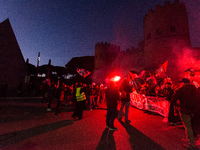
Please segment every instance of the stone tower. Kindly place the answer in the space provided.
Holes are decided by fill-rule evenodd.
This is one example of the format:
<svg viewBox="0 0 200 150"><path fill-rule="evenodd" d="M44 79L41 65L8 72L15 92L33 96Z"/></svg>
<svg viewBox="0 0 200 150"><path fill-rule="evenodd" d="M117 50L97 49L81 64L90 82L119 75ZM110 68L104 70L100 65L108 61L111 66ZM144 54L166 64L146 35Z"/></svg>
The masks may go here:
<svg viewBox="0 0 200 150"><path fill-rule="evenodd" d="M24 59L18 44L14 33L10 23L9 19L7 19L1 23L0 24L0 70L1 74L0 76L1 94L3 91L1 90L6 90L12 94L14 94L17 92L19 85L24 83L25 77L26 74L27 76L27 67ZM7 89L2 88L5 86Z"/></svg>
<svg viewBox="0 0 200 150"><path fill-rule="evenodd" d="M94 67L95 69L99 69L109 65L113 62L115 58L118 53L119 51L120 53L120 47L116 45L111 44L106 42L105 43L101 42L102 43L97 43L95 46L95 60Z"/></svg>
<svg viewBox="0 0 200 150"><path fill-rule="evenodd" d="M95 46L95 52L94 67L94 71L93 80L97 82L100 81L100 82L104 81L108 74L108 71L113 70L113 69L115 66L117 61L115 61L117 57L120 52L120 47L116 45L105 42L106 43L100 42L102 43L97 43Z"/></svg>
<svg viewBox="0 0 200 150"><path fill-rule="evenodd" d="M190 40L188 22L188 17L185 5L183 2L179 2L179 0L175 0L172 4L169 2L165 2L164 6L157 5L155 10L150 10L146 16L145 16L143 21L144 21L143 25L144 29L144 59L146 63L146 66L158 66L158 63L163 63L167 60L169 60L168 67L172 69L176 69L175 68L171 66L177 63L176 62L177 54L181 52L185 47L191 47Z"/></svg>

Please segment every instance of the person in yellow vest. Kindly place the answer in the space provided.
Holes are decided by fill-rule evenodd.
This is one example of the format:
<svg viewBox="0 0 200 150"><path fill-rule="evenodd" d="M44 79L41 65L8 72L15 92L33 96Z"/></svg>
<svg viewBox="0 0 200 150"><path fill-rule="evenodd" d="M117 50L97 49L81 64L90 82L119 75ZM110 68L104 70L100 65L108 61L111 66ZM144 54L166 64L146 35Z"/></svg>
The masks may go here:
<svg viewBox="0 0 200 150"><path fill-rule="evenodd" d="M86 101L86 97L84 89L82 87L82 83L79 82L76 89L76 102L74 112L72 115L72 116L75 120L78 116L79 121L81 119L82 119L84 108L85 110Z"/></svg>

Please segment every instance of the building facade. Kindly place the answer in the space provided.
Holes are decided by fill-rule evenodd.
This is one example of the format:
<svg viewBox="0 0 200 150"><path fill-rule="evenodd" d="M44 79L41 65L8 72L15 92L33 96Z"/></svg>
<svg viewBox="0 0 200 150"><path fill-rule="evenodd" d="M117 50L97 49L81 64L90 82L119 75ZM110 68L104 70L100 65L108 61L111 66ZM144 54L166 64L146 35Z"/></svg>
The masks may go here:
<svg viewBox="0 0 200 150"><path fill-rule="evenodd" d="M139 73L142 69L146 69L151 72L155 71L159 64L163 64L164 62L168 60L168 68L166 74L174 80L178 80L182 71L180 65L178 65L179 61L179 56L183 54L184 49L188 49L192 50L190 40L189 30L188 17L186 7L184 3L178 0L174 0L174 3L165 2L164 6L158 5L156 6L155 10L149 10L148 14L145 15L143 20L144 40L139 43L137 48L129 51L125 51L122 53L118 52L121 49L117 49L117 55L108 53L108 49L104 47L111 46L106 43L97 44L95 48L95 70L105 67L105 63L109 67L111 67L104 62L109 61L111 65L114 59L118 61L115 61L116 67L120 68L121 64L126 63L130 66L124 71L133 70Z"/></svg>

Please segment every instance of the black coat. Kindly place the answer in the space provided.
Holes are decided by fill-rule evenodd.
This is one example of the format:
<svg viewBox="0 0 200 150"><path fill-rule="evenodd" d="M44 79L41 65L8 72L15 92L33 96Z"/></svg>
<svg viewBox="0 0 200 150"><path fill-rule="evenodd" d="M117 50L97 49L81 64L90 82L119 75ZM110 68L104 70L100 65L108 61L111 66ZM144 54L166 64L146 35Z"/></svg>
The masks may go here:
<svg viewBox="0 0 200 150"><path fill-rule="evenodd" d="M117 88L108 88L105 92L107 103L107 108L117 108L117 102L119 99L119 92Z"/></svg>
<svg viewBox="0 0 200 150"><path fill-rule="evenodd" d="M132 90L131 86L130 86L126 84L122 84L120 87L120 92L122 92L124 90L126 93L126 97L124 98L121 97L121 101L124 102L129 102L130 100L130 94L132 91Z"/></svg>
<svg viewBox="0 0 200 150"><path fill-rule="evenodd" d="M172 100L172 104L175 104L176 106L176 103L179 99L180 103L180 106L181 112L187 114L191 114L195 112L196 110L196 87L194 85L190 84L185 84L185 85L176 91L174 95Z"/></svg>

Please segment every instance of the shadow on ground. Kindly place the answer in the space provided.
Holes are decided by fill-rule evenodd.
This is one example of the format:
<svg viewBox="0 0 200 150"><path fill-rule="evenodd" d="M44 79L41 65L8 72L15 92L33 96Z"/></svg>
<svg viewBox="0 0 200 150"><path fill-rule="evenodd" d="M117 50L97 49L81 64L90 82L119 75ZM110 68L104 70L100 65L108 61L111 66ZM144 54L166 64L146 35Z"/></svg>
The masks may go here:
<svg viewBox="0 0 200 150"><path fill-rule="evenodd" d="M130 139L129 139L132 149L137 150L145 150L149 149L156 150L164 150L164 148L154 141L141 132L131 125L129 124L125 124L124 122L120 121L120 122L122 125L126 130L130 137Z"/></svg>
<svg viewBox="0 0 200 150"><path fill-rule="evenodd" d="M61 121L48 124L43 125L36 127L28 129L15 132L5 134L1 135L0 136L0 148L17 143L21 142L29 138L45 133L50 132L57 129L73 124L74 121L72 120L65 120Z"/></svg>
<svg viewBox="0 0 200 150"><path fill-rule="evenodd" d="M46 117L47 113L48 113L47 110L47 104L35 103L28 101L27 100L25 104L21 101L13 101L15 102L11 102L4 104L0 105L0 115L1 113L0 120L0 124L10 122L22 121L25 120L42 118ZM62 105L60 112L71 112L73 111L73 107L72 106L68 106ZM54 113L55 112L55 108L56 106L54 102L52 105L52 110L50 113Z"/></svg>
<svg viewBox="0 0 200 150"><path fill-rule="evenodd" d="M110 131L107 127L103 132L100 140L97 147L96 146L96 150L116 150L115 140L114 139L113 135L114 131Z"/></svg>

